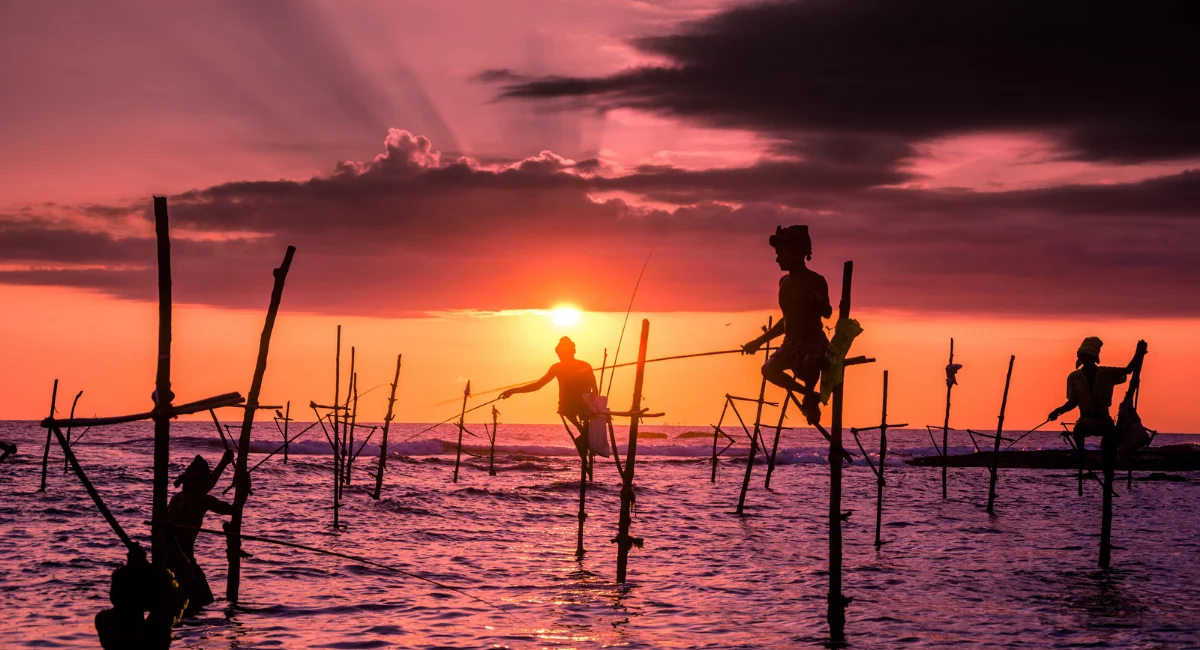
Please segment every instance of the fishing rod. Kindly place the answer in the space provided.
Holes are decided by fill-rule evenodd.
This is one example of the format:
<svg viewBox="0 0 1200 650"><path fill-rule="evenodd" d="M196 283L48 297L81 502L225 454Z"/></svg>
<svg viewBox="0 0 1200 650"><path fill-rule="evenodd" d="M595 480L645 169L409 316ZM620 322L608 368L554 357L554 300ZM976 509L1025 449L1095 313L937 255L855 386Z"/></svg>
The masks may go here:
<svg viewBox="0 0 1200 650"><path fill-rule="evenodd" d="M1047 419L1047 420L1030 430L1013 441L1001 451L1006 451L1018 442L1027 436L1041 428L1043 426L1049 423L1051 420Z"/></svg>
<svg viewBox="0 0 1200 650"><path fill-rule="evenodd" d="M623 322L616 350L614 354L614 365L618 359L623 338L635 298L639 287L649 262L658 244L662 240L657 240L649 252L637 279ZM609 379L608 392L604 395L607 397L610 392L615 377L615 373L611 373Z"/></svg>
<svg viewBox="0 0 1200 650"><path fill-rule="evenodd" d="M300 544L279 539L242 533L235 534L201 527L189 526L171 522L172 527L184 529L228 538L234 536L246 541L253 541L277 545L340 558L379 568L422 581L443 589L457 593L491 608L495 609L521 623L526 624L521 618L497 605L487 601L460 588L455 587L406 571L365 558Z"/></svg>

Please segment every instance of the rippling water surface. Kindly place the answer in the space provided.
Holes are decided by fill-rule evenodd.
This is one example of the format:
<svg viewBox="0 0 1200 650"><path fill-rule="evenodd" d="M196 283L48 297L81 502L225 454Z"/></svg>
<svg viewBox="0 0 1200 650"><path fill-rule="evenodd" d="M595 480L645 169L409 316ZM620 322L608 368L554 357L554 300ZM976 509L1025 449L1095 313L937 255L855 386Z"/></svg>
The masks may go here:
<svg viewBox="0 0 1200 650"><path fill-rule="evenodd" d="M510 616L453 592L376 568L283 547L247 542L240 609L228 611L221 600L177 630L176 648L268 647L300 648L479 647L781 648L819 644L825 635L828 467L813 431L785 431L771 491L763 490L763 467L756 467L745 518L733 515L744 467L744 440L722 462L717 483L709 483L710 439L678 437L689 428L647 427L667 437L640 440L633 536L645 537L645 548L631 552L628 585L614 585L619 480L611 462L599 463L589 500L585 560L574 559L579 466L560 426L500 425L496 477L488 477L485 458L468 457L458 484L450 483L454 456L438 441L452 438L448 427L393 448L382 500L366 494L374 446L365 449L341 514L347 530L331 531L331 459L318 431L294 448L287 465L274 457L256 471L244 531L379 560L469 592L510 612ZM848 641L856 647L918 646L1200 648L1200 473L1186 483L1138 482L1116 500L1114 570L1096 570L1101 492L1093 482L1081 499L1068 473L1001 470L996 517L985 514L986 470L951 469L949 501L941 500L939 470L908 467L898 460L931 452L925 432L899 431L890 437L882 550L874 547L874 476L862 462L845 471L844 508L855 511L844 527ZM53 446L48 491L37 493L44 433L31 422L3 422L0 439L19 444L19 454L0 465L0 645L7 647L97 647L91 618L107 604L108 575L125 553ZM152 427L144 423L89 432L77 455L119 521L148 548ZM216 463L221 449L211 424L173 423L172 478L196 452ZM225 585L224 540L202 536L196 553L219 597ZM274 448L278 435L270 424L255 429L255 459ZM1028 447L1060 445L1056 435L1028 437ZM424 427L397 424L392 439L402 439ZM1160 436L1158 444L1196 440L1188 436ZM210 514L205 525L216 528L221 518Z"/></svg>

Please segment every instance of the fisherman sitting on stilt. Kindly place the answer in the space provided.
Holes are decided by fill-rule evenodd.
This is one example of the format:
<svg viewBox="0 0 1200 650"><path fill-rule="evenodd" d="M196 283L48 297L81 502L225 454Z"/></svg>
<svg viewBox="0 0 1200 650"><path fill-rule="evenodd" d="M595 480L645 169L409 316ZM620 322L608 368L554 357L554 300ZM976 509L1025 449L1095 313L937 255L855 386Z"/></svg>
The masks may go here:
<svg viewBox="0 0 1200 650"><path fill-rule="evenodd" d="M829 341L825 334L822 319L832 315L827 283L821 275L807 268L806 261L812 258L812 247L807 225L794 225L785 228L779 226L768 242L775 248L780 269L787 272L779 281L779 303L783 316L767 332L742 346L745 354L753 354L763 345L781 334L785 336L783 343L762 366L762 374L770 382L787 390L803 395L802 410L810 425L820 421L820 396L817 390L817 381L827 366L826 351Z"/></svg>
<svg viewBox="0 0 1200 650"><path fill-rule="evenodd" d="M1139 341L1134 357L1126 367L1100 367L1100 351L1103 343L1098 337L1087 337L1077 350L1076 370L1070 373L1067 380L1067 401L1048 415L1048 420L1054 420L1078 406L1080 415L1074 427L1073 436L1078 453L1082 457L1086 436L1102 436L1102 450L1115 449L1117 428L1109 411L1115 386L1125 383L1129 374L1138 367L1147 351L1146 341Z"/></svg>
<svg viewBox="0 0 1200 650"><path fill-rule="evenodd" d="M557 379L559 390L558 414L571 423L581 434L574 440L577 450L585 461L588 450L588 424L595 412L588 406L585 395L596 395L598 389L593 368L586 362L575 358L576 346L569 337L563 336L554 350L561 361L552 365L544 376L533 383L507 390L501 393L500 398L505 400L515 394L534 392L541 389L553 379Z"/></svg>

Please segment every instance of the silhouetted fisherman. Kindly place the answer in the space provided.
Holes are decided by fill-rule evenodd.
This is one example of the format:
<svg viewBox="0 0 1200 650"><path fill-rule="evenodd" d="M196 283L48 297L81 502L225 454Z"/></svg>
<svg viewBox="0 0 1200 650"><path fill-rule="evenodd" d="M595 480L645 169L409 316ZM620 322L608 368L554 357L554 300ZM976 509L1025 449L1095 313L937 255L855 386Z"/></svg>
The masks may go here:
<svg viewBox="0 0 1200 650"><path fill-rule="evenodd" d="M142 549L129 550L127 562L112 572L109 598L113 606L98 613L94 621L101 646L106 650L155 650L168 648L172 640L172 628L179 619L185 604L182 591L175 582L170 572L155 570L148 562Z"/></svg>
<svg viewBox="0 0 1200 650"><path fill-rule="evenodd" d="M1086 437L1102 436L1102 453L1115 452L1118 441L1116 425L1109 411L1115 386L1125 383L1130 373L1139 365L1147 350L1146 341L1139 341L1134 357L1126 367L1105 367L1099 365L1102 342L1098 337L1087 337L1077 350L1076 368L1067 378L1067 401L1048 415L1048 420L1054 421L1060 416L1078 407L1080 415L1073 428L1073 436L1078 452L1082 456Z"/></svg>
<svg viewBox="0 0 1200 650"><path fill-rule="evenodd" d="M173 551L170 565L189 601L186 613L192 614L215 600L204 573L195 560L195 542L199 533L196 529L202 527L205 514L210 511L225 515L232 515L239 502L228 504L209 494L218 481L225 468L233 461L233 451L227 450L215 470L210 471L207 461L201 456L197 455L181 476L175 482L175 486L182 489L171 498L168 507L168 517L173 526L173 537L177 546ZM234 492L240 496L243 501L250 490ZM240 479L249 482L249 474L242 474Z"/></svg>
<svg viewBox="0 0 1200 650"><path fill-rule="evenodd" d="M560 361L552 365L545 375L536 382L501 392L500 399L506 399L515 394L533 392L541 389L553 379L558 379L559 399L558 413L573 424L581 435L574 441L581 456L586 458L588 446L587 440L588 422L594 413L584 399L584 395L597 393L598 389L593 368L586 362L575 358L576 346L569 337L563 336L555 349Z"/></svg>
<svg viewBox="0 0 1200 650"><path fill-rule="evenodd" d="M821 275L807 268L806 263L812 256L812 247L807 225L793 225L786 228L779 227L768 240L776 252L776 260L781 270L788 272L779 281L778 301L783 315L766 333L743 345L745 354L754 354L763 345L781 334L785 337L783 343L762 366L762 374L770 382L785 389L803 395L802 410L809 423L820 422L820 400L817 383L821 373L828 365L825 354L829 343L821 320L832 315L827 283Z"/></svg>

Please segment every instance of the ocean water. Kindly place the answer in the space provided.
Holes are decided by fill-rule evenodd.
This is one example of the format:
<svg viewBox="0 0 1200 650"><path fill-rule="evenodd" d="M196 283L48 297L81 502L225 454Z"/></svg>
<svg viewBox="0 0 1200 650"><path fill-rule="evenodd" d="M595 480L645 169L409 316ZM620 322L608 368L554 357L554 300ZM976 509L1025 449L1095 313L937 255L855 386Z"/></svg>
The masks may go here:
<svg viewBox="0 0 1200 650"><path fill-rule="evenodd" d="M763 488L764 466L756 466L744 518L733 514L745 466L743 438L722 458L717 483L709 483L711 438L679 437L696 428L643 426L660 437L639 439L633 536L645 537L645 548L631 551L628 584L614 585L619 483L613 464L600 458L588 494L585 559L574 558L579 466L561 426L501 425L496 452L497 476L488 476L486 459L467 455L458 484L451 483L454 429L446 426L392 447L382 500L369 498L375 446L364 449L340 514L346 530L332 531L332 457L318 429L293 446L287 465L276 455L256 471L244 531L365 557L468 592L487 603L399 574L331 557L248 540L240 608L230 610L221 599L226 578L223 539L202 535L196 552L219 600L176 630L176 647L187 648L783 648L820 645L825 638L828 466L820 435L808 430L785 430L770 492ZM874 476L861 460L846 469L843 507L854 512L844 526L848 643L861 648L960 646L1007 648L1200 648L1200 472L1184 483L1138 481L1115 500L1113 569L1096 569L1101 491L1093 482L1079 498L1070 473L1002 469L995 517L986 514L987 472L979 468L950 469L950 500L940 498L940 469L907 467L902 458L933 453L926 431L890 433L882 549L874 548ZM48 490L37 493L44 432L31 422L2 422L0 439L18 444L20 452L0 465L0 647L98 647L91 620L107 603L108 579L125 552L72 473L64 474L61 450L52 446ZM120 523L148 548L152 425L140 423L91 431L75 452ZM222 448L211 423L173 423L172 478L198 452L215 464ZM280 443L274 425L256 426L253 463ZM1036 433L1017 447L1061 446L1057 435ZM404 440L425 426L397 423L390 439ZM963 433L952 442L952 454L971 451ZM1156 444L1191 442L1195 437L1163 435ZM469 452L485 453L481 440L468 438ZM205 526L218 529L221 516L208 515ZM874 451L876 434L863 441Z"/></svg>

